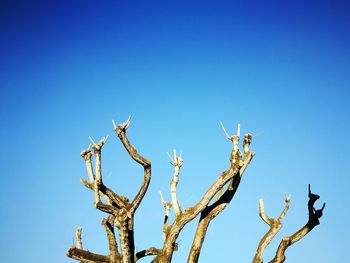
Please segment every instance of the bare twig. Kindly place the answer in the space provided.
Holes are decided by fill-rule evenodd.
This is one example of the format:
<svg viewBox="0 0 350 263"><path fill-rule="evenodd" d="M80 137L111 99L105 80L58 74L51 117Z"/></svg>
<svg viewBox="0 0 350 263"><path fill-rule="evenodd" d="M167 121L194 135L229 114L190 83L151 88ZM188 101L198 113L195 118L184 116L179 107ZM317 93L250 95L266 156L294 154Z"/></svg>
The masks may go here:
<svg viewBox="0 0 350 263"><path fill-rule="evenodd" d="M117 127L115 121L112 119L112 123L115 130Z"/></svg>
<svg viewBox="0 0 350 263"><path fill-rule="evenodd" d="M92 138L91 136L88 136L93 145L96 144Z"/></svg>
<svg viewBox="0 0 350 263"><path fill-rule="evenodd" d="M230 140L230 137L227 132L222 122L220 122L222 128L227 138Z"/></svg>

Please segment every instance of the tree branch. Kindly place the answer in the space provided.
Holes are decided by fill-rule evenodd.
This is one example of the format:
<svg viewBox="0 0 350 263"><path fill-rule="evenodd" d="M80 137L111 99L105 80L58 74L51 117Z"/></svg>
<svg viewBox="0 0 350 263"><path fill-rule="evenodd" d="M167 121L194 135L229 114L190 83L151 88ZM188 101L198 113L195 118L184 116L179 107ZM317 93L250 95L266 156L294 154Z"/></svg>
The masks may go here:
<svg viewBox="0 0 350 263"><path fill-rule="evenodd" d="M239 166L233 165L226 171L224 171L221 175L207 191L198 203L194 207L186 209L186 211L175 219L174 223L171 226L166 240L163 247L161 257L157 257L151 262L162 262L166 259L171 261L172 254L176 246L176 240L180 232L185 225L196 217L200 213L202 212L213 197L223 186L239 172Z"/></svg>
<svg viewBox="0 0 350 263"><path fill-rule="evenodd" d="M153 247L137 252L134 259L135 262L142 258L146 256L154 255L158 255L160 251L160 250L154 247Z"/></svg>
<svg viewBox="0 0 350 263"><path fill-rule="evenodd" d="M107 140L108 139L108 135L105 137L96 144L94 143L92 146L94 151L95 157L95 164L96 176L96 180L100 186L101 182L102 184L102 180L101 163L101 150L103 146Z"/></svg>
<svg viewBox="0 0 350 263"><path fill-rule="evenodd" d="M264 204L263 199L259 199L259 215L264 222L270 226L270 228L260 241L254 258L252 262L255 263L262 263L263 261L263 253L265 249L270 243L275 236L282 227L282 220L288 210L290 203L290 196L286 194L285 199L285 207L278 218L271 218L266 216L264 209Z"/></svg>
<svg viewBox="0 0 350 263"><path fill-rule="evenodd" d="M222 188L225 184L237 175L240 177L246 167L242 158L242 155L240 151L238 146L239 136L235 135L229 138L233 143L233 148L230 157L231 165L226 171L222 172L221 176L217 179L198 202L196 205L191 208L186 209L184 213L176 217L174 222L171 226L169 233L163 247L161 255L159 255L151 262L162 262L165 260L171 260L173 252L176 247L176 240L180 232L185 225L196 217L200 213L205 210L211 200ZM216 208L212 215L214 217L218 214L221 209L221 211L225 208ZM251 158L254 154L253 152L250 154ZM240 131L240 127L238 127L238 132ZM228 206L227 205L221 205L224 207ZM240 171L242 167L244 167L242 171Z"/></svg>
<svg viewBox="0 0 350 263"><path fill-rule="evenodd" d="M174 166L174 175L172 179L170 184L171 188L171 194L172 202L174 210L175 216L178 216L182 214L182 212L180 206L178 202L177 195L176 190L177 192L177 185L179 181L179 175L180 169L183 163L183 162L182 158L176 155L176 151L174 148L173 155L172 165Z"/></svg>
<svg viewBox="0 0 350 263"><path fill-rule="evenodd" d="M136 148L132 146L128 139L126 135L126 131L130 124L130 116L127 121L124 123L117 126L116 127L114 121L113 123L115 127L115 131L127 151L133 160L134 160L138 163L143 166L144 170L144 179L143 183L135 197L132 202L130 211L131 215L133 215L138 207L144 196L146 192L150 182L151 176L151 162L147 159L138 154Z"/></svg>
<svg viewBox="0 0 350 263"><path fill-rule="evenodd" d="M165 210L165 216L163 226L163 238L165 242L167 235L169 231L169 220L170 210L172 206L172 203L170 202L165 202L164 200L161 192L159 192L160 194L161 202Z"/></svg>
<svg viewBox="0 0 350 263"><path fill-rule="evenodd" d="M117 208L126 207L128 206L128 202L126 198L127 197L120 196L103 184L103 182L102 182L99 188L99 195L103 197L107 202L109 204ZM83 185L88 188L94 191L94 187L93 183L89 183L85 180L81 178L80 180Z"/></svg>
<svg viewBox="0 0 350 263"><path fill-rule="evenodd" d="M280 243L275 255L274 259L269 263L281 263L285 261L285 252L287 248L301 239L309 233L313 228L319 224L320 224L319 218L321 218L323 214L323 210L325 207L325 202L323 205L321 209L316 210L314 207L315 202L320 198L320 196L311 192L310 184L309 183L308 190L308 198L309 196L308 207L309 217L307 223L303 227L293 234L294 235L284 237Z"/></svg>
<svg viewBox="0 0 350 263"><path fill-rule="evenodd" d="M71 258L76 260L83 261L89 261L97 263L104 262L110 262L109 257L107 256L94 253L81 249L74 247L70 247L66 255Z"/></svg>
<svg viewBox="0 0 350 263"><path fill-rule="evenodd" d="M92 166L90 145L88 149L84 150L81 154L86 163L90 183L81 178L83 185L94 191L94 206L98 209L109 214L108 219L103 219L102 224L106 231L110 252L109 256L104 256L92 253L82 250L82 246L79 245L79 248L71 248L67 255L83 262L91 261L96 262L113 262L134 263L134 252L135 248L134 241L134 214L146 192L150 181L151 173L151 165L150 161L138 154L135 148L130 143L126 135L126 130L130 124L130 116L125 123L117 126L113 123L115 131L128 153L133 159L144 167L144 181L138 192L130 204L127 197L119 196L103 184L101 168L101 150L108 138L108 136L104 138L97 143L90 137L95 157L95 175ZM119 238L120 240L121 253L118 252L118 248L114 231L114 226L118 227ZM100 198L101 196L106 200L107 204L103 203Z"/></svg>
<svg viewBox="0 0 350 263"><path fill-rule="evenodd" d="M90 148L91 148L91 144L90 143L89 147L81 152L81 156L85 159L87 171L90 182L91 184L94 180L94 174L92 166L91 158L92 154Z"/></svg>
<svg viewBox="0 0 350 263"><path fill-rule="evenodd" d="M113 226L115 218L114 216L109 216L108 219L104 218L101 223L104 227L106 232L107 237L109 246L109 255L111 262L115 262L119 259L121 258L121 257L118 251L118 247Z"/></svg>
<svg viewBox="0 0 350 263"><path fill-rule="evenodd" d="M76 236L77 248L82 249L83 249L81 235L81 229L82 231L81 227L78 227L76 230Z"/></svg>
<svg viewBox="0 0 350 263"><path fill-rule="evenodd" d="M208 227L212 219L213 219L224 210L231 201L237 190L241 180L243 173L255 154L255 152L251 152L249 149L252 137L251 134L246 134L244 138L243 146L244 150L243 164L239 171L240 172L231 179L225 192L222 194L222 189L217 194L216 199L213 204L208 206L201 212L201 216L198 224L189 255L187 261L189 263L198 262L199 257L200 253L205 237ZM239 138L238 136L228 136L229 139L232 138L234 143L234 147L233 151L235 156L240 156L239 149L237 149L236 142ZM240 132L238 130L237 134Z"/></svg>

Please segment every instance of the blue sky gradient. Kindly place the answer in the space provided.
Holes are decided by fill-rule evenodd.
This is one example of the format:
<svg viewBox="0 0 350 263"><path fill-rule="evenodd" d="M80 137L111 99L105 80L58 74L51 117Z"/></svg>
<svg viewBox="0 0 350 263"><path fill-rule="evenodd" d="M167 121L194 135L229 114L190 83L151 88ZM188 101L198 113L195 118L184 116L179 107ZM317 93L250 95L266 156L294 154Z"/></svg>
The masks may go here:
<svg viewBox="0 0 350 263"><path fill-rule="evenodd" d="M165 153L175 148L183 151L184 163L178 188L179 199L183 207L194 205L207 188L229 164L230 143L226 140L220 126L220 120L231 133L235 132L237 122L241 123L242 131L255 135L252 147L257 153L229 207L211 223L199 262L251 262L260 239L268 229L258 216L258 199L264 197L267 215L276 217L284 206L284 192L292 194L291 207L284 220L284 227L265 252L265 260L271 259L281 238L293 233L307 222L307 184L311 183L314 191L322 196L317 206L327 203L321 222L307 237L287 250L287 262L343 263L347 258L350 214L348 201L349 175L348 148L350 81L350 4L344 1L52 1L4 1L0 2L0 77L1 97L0 112L2 145L0 206L1 262L73 262L64 255L71 244L77 226L83 226L83 245L91 251L106 253L108 247L101 221L103 214L93 208L93 194L80 184L79 178L87 178L84 162L78 153L89 145L89 135L97 140L108 134L112 136L103 149L103 170L105 182L118 193L133 197L142 181L142 169L130 160L114 134L111 120L121 123L131 114L132 122L127 135L140 152L152 161L152 180L147 194L136 215L136 246L138 250L161 245L163 213L158 194L159 189L169 199L169 183L172 172ZM185 228L179 239L179 251L174 254L174 262L185 262L197 219Z"/></svg>

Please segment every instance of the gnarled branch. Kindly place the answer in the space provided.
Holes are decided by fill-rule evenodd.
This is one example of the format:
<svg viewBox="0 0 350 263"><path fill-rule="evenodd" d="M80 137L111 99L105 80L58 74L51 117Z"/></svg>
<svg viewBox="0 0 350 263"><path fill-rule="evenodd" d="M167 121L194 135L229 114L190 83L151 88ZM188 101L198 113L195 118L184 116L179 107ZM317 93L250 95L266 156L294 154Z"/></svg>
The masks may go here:
<svg viewBox="0 0 350 263"><path fill-rule="evenodd" d="M284 237L280 243L277 250L274 259L269 263L281 263L285 261L286 255L285 257L285 252L287 248L301 239L310 232L313 228L319 224L320 224L319 219L320 218L321 218L323 214L323 210L325 207L325 202L323 205L321 209L316 210L314 207L315 202L320 198L320 196L311 192L311 188L309 183L308 190L308 198L309 196L308 207L309 217L307 223L303 227L293 234L294 235Z"/></svg>
<svg viewBox="0 0 350 263"><path fill-rule="evenodd" d="M243 164L240 169L238 174L235 175L230 181L227 188L223 194L222 188L218 193L215 200L213 204L208 206L202 211L196 231L188 257L187 263L198 262L199 257L200 253L205 237L208 227L212 219L213 219L224 210L231 201L237 190L241 180L241 178L246 168L252 159L255 153L250 151L249 148L252 138L251 134L246 134L244 138L243 146L244 152ZM239 149L237 149L237 143L239 138L240 126L238 126L237 135L233 136L226 136L234 142L233 152L235 152L230 156L240 156ZM222 127L227 135L227 133L221 122ZM233 159L238 157L234 157Z"/></svg>
<svg viewBox="0 0 350 263"><path fill-rule="evenodd" d="M110 260L108 256L98 254L94 253L81 249L74 247L70 247L66 255L71 258L77 260L84 262L88 261L89 262L101 263L104 262L110 262Z"/></svg>
<svg viewBox="0 0 350 263"><path fill-rule="evenodd" d="M150 182L151 176L151 162L147 159L143 157L139 154L134 146L132 146L128 139L126 135L126 131L130 124L130 115L128 119L125 123L116 126L113 120L114 129L122 143L129 154L133 160L134 160L138 163L143 166L144 170L144 180L138 192L131 203L131 205L130 214L133 215L141 202L146 192Z"/></svg>

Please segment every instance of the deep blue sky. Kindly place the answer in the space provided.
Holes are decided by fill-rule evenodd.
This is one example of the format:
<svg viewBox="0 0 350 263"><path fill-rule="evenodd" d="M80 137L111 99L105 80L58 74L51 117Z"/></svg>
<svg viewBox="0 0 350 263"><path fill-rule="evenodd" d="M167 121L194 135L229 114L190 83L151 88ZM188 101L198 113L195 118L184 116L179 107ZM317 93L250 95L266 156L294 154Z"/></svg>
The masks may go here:
<svg viewBox="0 0 350 263"><path fill-rule="evenodd" d="M233 133L237 123L241 123L242 131L256 134L252 146L257 153L232 203L211 225L201 255L201 262L251 262L260 239L268 228L258 216L258 199L263 196L268 216L277 216L283 207L283 196L286 191L292 195L291 207L284 220L284 227L266 252L265 261L271 258L280 239L294 232L307 221L307 184L311 183L314 190L327 204L321 224L306 237L287 251L287 262L343 263L347 258L350 214L348 200L349 174L348 149L350 82L350 6L346 1L60 1L4 1L0 2L0 77L1 97L0 112L2 145L0 206L1 262L74 262L65 257L77 226L83 226L83 245L91 251L106 252L107 244L100 221L103 214L93 208L93 194L80 184L79 177L87 178L83 161L79 154L89 143L89 134L97 140L108 134L112 135L103 151L103 168L105 181L119 193L133 197L142 181L142 170L130 160L113 133L111 119L122 123L130 113L133 119L128 136L140 152L153 162L153 175L149 191L136 216L136 249L161 245L163 212L158 195L160 189L169 200L169 183L172 172L165 153L175 147L183 152L184 162L179 185L179 198L183 207L193 205L221 171L227 168L231 145L225 138L218 122L223 121L227 129ZM174 256L174 262L184 263L195 225L187 226L180 238L179 250Z"/></svg>

